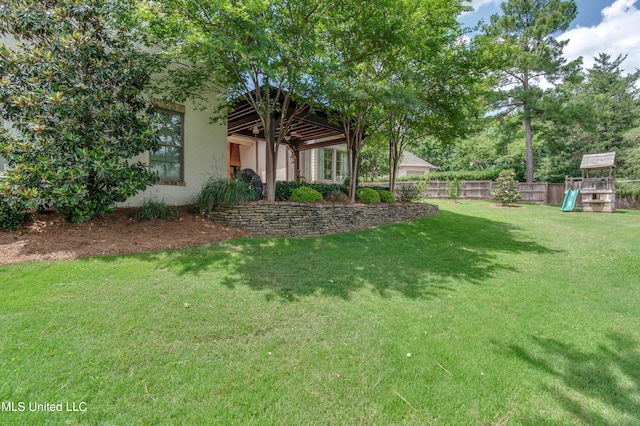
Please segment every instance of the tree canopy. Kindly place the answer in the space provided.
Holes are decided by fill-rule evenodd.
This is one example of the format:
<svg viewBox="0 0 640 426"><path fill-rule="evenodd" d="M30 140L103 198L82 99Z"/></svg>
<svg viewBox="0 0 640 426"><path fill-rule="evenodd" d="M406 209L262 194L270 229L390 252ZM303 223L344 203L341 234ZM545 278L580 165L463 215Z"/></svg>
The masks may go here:
<svg viewBox="0 0 640 426"><path fill-rule="evenodd" d="M139 10L138 18L145 23L151 42L170 54L175 65L169 70L167 92L172 100L183 101L188 98L209 101L203 94L217 95L218 105L204 105L212 108L213 118L224 119L235 102L246 100L260 117L260 128L267 145L267 200L275 200L275 184L278 150L298 118L309 113L309 105L318 98L317 83L320 57L317 53L318 40L333 6L329 0L304 0L264 1L254 0L235 2L216 0L198 2L186 0L162 0L154 2L146 2Z"/></svg>
<svg viewBox="0 0 640 426"><path fill-rule="evenodd" d="M471 99L470 82L476 83L478 61L471 61L456 17L465 9L462 0L381 0L374 2L347 0L288 0L227 2L220 0L197 2L186 0L161 0L147 3L138 10L152 40L172 54L177 65L168 73L174 91L169 95L174 100L188 97L195 98L209 88L217 91L221 102L217 117L222 117L236 99L246 99L259 116L267 145L267 199L274 199L277 148L294 126L296 118L309 113L310 108L328 108L333 121L343 127L349 153L350 199L354 201L359 155L369 136L381 126L382 106L393 90L399 94L405 84L403 97L417 99L404 109L413 111L412 127L417 127L420 118L430 122L428 131L445 134L444 125L459 129L452 122L461 123L468 103L462 98ZM398 107L387 102L388 109ZM292 109L293 100L298 108Z"/></svg>

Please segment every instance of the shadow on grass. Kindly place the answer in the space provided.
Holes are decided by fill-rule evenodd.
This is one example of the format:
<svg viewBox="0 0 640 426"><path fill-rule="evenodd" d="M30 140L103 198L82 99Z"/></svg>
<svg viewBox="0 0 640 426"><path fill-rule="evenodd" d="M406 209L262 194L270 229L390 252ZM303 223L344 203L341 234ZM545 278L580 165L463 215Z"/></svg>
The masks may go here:
<svg viewBox="0 0 640 426"><path fill-rule="evenodd" d="M383 297L396 292L410 298L438 297L455 289L451 287L457 280L479 284L503 269L517 272L517 268L497 258L499 252L538 254L551 253L549 249L522 237L519 229L509 224L445 211L436 216L363 231L312 238L239 239L217 244L172 252L136 255L134 257L158 264L157 268L166 268L180 275L197 275L210 274L230 288L243 284L255 290L268 292L268 297L281 297L289 300L313 294L319 294L347 298L353 292L368 286Z"/></svg>
<svg viewBox="0 0 640 426"><path fill-rule="evenodd" d="M546 390L553 394L563 408L586 424L603 425L640 424L640 344L631 337L620 333L609 333L606 343L599 345L595 351L587 352L554 339L534 337L535 349L531 352L520 346L510 346L511 351L519 358L557 379L562 386L549 384ZM537 419L532 419L534 423L545 424L545 419L541 417Z"/></svg>

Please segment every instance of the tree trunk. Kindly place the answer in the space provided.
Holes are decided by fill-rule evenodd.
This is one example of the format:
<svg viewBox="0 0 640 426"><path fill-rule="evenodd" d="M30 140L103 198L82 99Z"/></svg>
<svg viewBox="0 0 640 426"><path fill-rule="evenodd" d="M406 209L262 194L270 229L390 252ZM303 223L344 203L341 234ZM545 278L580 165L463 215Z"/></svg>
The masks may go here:
<svg viewBox="0 0 640 426"><path fill-rule="evenodd" d="M534 178L534 170L533 147L533 140L531 121L531 117L527 116L526 115L524 123L525 124L526 142L526 181L529 183L533 182Z"/></svg>
<svg viewBox="0 0 640 426"><path fill-rule="evenodd" d="M349 199L351 203L355 203L355 198L357 186L358 161L359 155L359 143L349 143L348 156L349 179L348 194Z"/></svg>
<svg viewBox="0 0 640 426"><path fill-rule="evenodd" d="M391 136L389 140L389 152L388 156L389 178L389 189L392 193L394 191L395 183L395 171L393 167L393 166L395 162L394 155L393 142L393 137Z"/></svg>
<svg viewBox="0 0 640 426"><path fill-rule="evenodd" d="M266 116L264 121L265 129L264 133L266 144L266 183L267 187L266 200L270 202L275 202L276 184L276 180L278 145L276 142L275 130L277 125L276 120L272 113L271 113Z"/></svg>

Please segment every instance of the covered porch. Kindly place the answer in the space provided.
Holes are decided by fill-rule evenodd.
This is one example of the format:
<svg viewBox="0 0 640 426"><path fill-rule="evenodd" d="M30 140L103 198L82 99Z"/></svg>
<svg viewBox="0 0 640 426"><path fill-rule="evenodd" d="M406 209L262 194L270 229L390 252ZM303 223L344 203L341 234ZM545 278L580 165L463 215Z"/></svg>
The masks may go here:
<svg viewBox="0 0 640 426"><path fill-rule="evenodd" d="M332 147L346 150L346 138L341 127L331 122L326 112L305 105L298 106L293 100L290 106L291 111L301 107L307 112L294 120L293 126L284 137L285 142L278 147L276 180L296 180L303 178L310 180L318 180L318 176L327 178L327 172L319 170L323 167L318 165L318 158L324 159L323 153L311 155L313 150ZM227 132L228 166L227 177L234 177L240 170L248 168L253 170L261 177L262 181L266 182L266 145L262 121L250 103L246 100L238 103L228 117ZM331 158L333 170L332 180L343 178L338 170L341 166L338 154ZM279 127L275 133L281 132Z"/></svg>

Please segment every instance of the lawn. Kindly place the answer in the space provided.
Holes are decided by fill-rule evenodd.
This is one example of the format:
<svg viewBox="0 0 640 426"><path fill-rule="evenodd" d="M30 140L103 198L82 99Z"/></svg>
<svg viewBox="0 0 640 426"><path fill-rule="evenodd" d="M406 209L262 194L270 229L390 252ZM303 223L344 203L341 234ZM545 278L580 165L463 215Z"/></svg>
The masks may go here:
<svg viewBox="0 0 640 426"><path fill-rule="evenodd" d="M640 211L623 211L613 214L561 213L558 207L529 205L522 209L495 209L487 202L440 202L439 216L353 233L305 239L241 239L179 251L0 267L0 395L2 424L255 424L259 425L372 424L494 425L570 424L613 425L640 424Z"/></svg>

